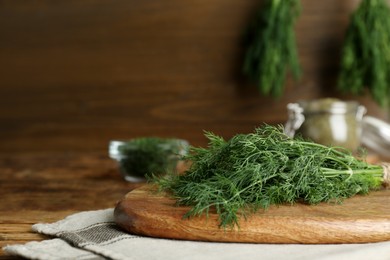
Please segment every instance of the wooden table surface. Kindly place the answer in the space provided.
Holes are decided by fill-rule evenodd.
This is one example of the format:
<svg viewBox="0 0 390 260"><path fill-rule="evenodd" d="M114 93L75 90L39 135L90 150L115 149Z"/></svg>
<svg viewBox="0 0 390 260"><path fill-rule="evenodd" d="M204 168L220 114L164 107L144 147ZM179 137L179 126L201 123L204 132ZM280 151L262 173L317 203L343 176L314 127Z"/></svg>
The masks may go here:
<svg viewBox="0 0 390 260"><path fill-rule="evenodd" d="M119 173L116 163L105 155L91 154L27 154L19 155L4 155L0 157L0 248L12 244L25 243L29 241L37 241L50 238L31 231L31 225L40 222L54 222L63 218L70 214L81 211L92 210L114 207L117 201L130 191L140 185L125 182ZM0 259L17 259L19 258L8 256L1 248L0 253Z"/></svg>
<svg viewBox="0 0 390 260"><path fill-rule="evenodd" d="M121 198L130 191L142 185L127 182L121 177L116 163L105 154L72 154L47 153L43 154L30 154L0 155L0 248L12 244L16 244L49 239L49 237L32 232L31 225L41 222L55 222L73 213L88 210L94 210L114 207ZM0 260L9 259L19 259L19 258L6 255L4 251L0 249Z"/></svg>

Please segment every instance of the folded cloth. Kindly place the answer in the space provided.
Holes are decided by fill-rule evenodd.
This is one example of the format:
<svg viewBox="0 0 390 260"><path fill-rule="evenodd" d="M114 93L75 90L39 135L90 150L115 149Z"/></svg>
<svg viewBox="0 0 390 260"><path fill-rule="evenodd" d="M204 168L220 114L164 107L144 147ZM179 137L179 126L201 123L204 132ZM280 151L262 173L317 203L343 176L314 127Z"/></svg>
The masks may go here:
<svg viewBox="0 0 390 260"><path fill-rule="evenodd" d="M164 260L173 259L184 259L188 260L195 259L209 260L222 259L268 259L272 260L283 259L294 259L347 260L352 259L356 260L363 259L390 260L390 241L378 243L331 245L313 245L291 244L282 245L268 244L227 243L205 242L185 241L144 237L130 234L123 231L115 224L113 217L113 208L104 210L92 211L77 213L55 223L49 224L36 224L32 227L34 231L55 237L55 238L38 242L31 242L19 245L10 245L3 248L7 253L24 257L30 259L127 259L160 259Z"/></svg>

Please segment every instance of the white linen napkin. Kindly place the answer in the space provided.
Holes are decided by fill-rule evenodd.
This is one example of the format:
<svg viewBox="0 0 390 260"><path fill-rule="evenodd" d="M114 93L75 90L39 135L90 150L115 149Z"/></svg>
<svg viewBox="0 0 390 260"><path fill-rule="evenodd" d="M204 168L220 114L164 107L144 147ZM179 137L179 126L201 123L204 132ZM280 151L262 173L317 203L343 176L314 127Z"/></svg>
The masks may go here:
<svg viewBox="0 0 390 260"><path fill-rule="evenodd" d="M86 259L90 260L107 259L119 260L124 259L154 259L171 260L184 259L188 260L243 259L258 259L267 260L290 259L303 260L308 259L331 260L335 259L342 260L358 260L362 259L390 260L390 241L378 243L331 245L313 245L291 244L280 245L270 244L224 243L187 241L142 237L124 232L115 224L113 216L113 208L95 211L88 211L74 214L55 223L47 224L36 224L31 228L37 232L52 236L53 239L17 245L11 245L4 247L5 252L31 259Z"/></svg>

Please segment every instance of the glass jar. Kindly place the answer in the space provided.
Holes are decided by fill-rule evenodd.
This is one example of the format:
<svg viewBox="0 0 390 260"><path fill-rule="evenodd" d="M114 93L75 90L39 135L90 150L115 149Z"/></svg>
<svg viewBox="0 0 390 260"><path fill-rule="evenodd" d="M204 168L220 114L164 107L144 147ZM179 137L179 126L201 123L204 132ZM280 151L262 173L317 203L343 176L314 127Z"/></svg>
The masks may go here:
<svg viewBox="0 0 390 260"><path fill-rule="evenodd" d="M292 137L298 134L305 138L321 144L332 146L338 146L343 147L353 152L359 148L361 141L361 133L362 131L361 124L363 117L366 112L366 108L355 101L349 101L345 102L337 99L326 98L322 99L306 101L301 101L297 103L291 103L287 105L288 113L288 120L285 127L286 134Z"/></svg>
<svg viewBox="0 0 390 260"><path fill-rule="evenodd" d="M178 169L178 164L182 156L187 155L189 144L186 140L169 138L144 137L128 140L114 140L109 143L109 156L118 162L120 171L125 180L132 182L142 182L146 181L148 175L161 175L170 172L176 172Z"/></svg>

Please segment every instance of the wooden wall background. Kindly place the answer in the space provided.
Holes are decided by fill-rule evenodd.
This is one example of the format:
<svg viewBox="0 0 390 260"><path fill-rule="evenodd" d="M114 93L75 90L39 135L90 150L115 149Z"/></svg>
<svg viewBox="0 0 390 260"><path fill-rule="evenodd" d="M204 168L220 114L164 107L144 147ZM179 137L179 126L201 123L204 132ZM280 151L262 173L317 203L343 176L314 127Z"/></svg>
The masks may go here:
<svg viewBox="0 0 390 260"><path fill-rule="evenodd" d="M194 145L206 145L202 130L209 130L228 138L237 133L249 132L264 122L271 124L284 123L287 118L286 104L297 100L333 96L342 37L348 21L349 15L360 1L354 0L332 0L322 1L302 0L302 14L296 27L299 54L303 68L303 76L300 82L287 81L285 96L277 100L260 96L255 88L246 82L241 73L243 50L241 43L243 32L262 0L86 0L48 1L0 0L0 153L37 152L105 152L110 139L125 139L142 136L177 137L187 139ZM347 99L357 99L369 108L369 114L383 116L381 110L367 97L341 97Z"/></svg>

